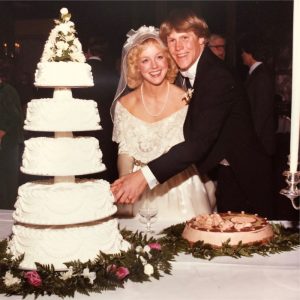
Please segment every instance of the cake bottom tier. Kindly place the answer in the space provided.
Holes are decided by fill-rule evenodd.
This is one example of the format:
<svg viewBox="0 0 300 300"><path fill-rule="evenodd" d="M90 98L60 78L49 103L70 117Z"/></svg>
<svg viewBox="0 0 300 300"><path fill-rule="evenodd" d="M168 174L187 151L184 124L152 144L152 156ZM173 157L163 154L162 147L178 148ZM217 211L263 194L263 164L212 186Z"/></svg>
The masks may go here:
<svg viewBox="0 0 300 300"><path fill-rule="evenodd" d="M13 225L13 235L8 244L8 251L16 258L24 253L24 259L20 264L20 268L27 269L36 269L35 262L48 265L53 264L56 270L65 270L67 266L63 263L78 260L84 262L95 259L99 253L101 251L107 254L115 254L121 251L128 251L130 244L124 240L118 229L118 223L117 219L112 219L101 224L90 226L60 229L39 229L29 228L18 225Z"/></svg>

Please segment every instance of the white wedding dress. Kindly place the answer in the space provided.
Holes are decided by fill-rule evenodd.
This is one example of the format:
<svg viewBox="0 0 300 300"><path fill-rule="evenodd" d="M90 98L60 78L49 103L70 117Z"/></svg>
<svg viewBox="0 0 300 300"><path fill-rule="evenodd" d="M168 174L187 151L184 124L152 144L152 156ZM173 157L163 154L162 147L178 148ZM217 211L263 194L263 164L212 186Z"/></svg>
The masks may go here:
<svg viewBox="0 0 300 300"><path fill-rule="evenodd" d="M183 124L187 113L188 105L169 116L159 121L152 123L148 123L134 116L118 101L115 108L113 136L113 140L119 144L119 155L123 154L132 159L131 172L140 169L142 165L146 164L169 150L172 146L181 142L184 140L183 131ZM179 222L186 221L199 214L206 213L211 213L215 204L214 189L213 181L209 181L205 184L201 181L196 169L193 165L151 190L147 189L141 197L141 199L134 204L126 207L127 213L137 216L140 207L145 205L145 201L155 202L158 209L158 219L165 220L173 220ZM125 165L129 163L124 162Z"/></svg>

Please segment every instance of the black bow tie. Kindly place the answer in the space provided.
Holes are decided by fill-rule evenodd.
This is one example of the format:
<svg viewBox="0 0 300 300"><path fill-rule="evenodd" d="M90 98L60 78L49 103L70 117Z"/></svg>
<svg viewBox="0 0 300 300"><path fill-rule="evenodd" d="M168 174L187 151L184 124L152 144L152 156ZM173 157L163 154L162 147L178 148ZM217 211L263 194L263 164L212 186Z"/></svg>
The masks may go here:
<svg viewBox="0 0 300 300"><path fill-rule="evenodd" d="M187 90L192 88L192 86L190 82L190 79L188 77L184 77L185 83L185 87L186 85Z"/></svg>

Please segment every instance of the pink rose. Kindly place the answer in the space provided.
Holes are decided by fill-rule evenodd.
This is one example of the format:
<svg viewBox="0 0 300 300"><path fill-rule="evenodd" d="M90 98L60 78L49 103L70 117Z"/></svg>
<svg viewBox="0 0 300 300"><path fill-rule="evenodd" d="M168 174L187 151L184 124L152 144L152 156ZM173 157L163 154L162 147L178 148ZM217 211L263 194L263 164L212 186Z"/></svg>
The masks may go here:
<svg viewBox="0 0 300 300"><path fill-rule="evenodd" d="M161 245L158 243L151 243L148 245L151 249L160 250L161 250Z"/></svg>
<svg viewBox="0 0 300 300"><path fill-rule="evenodd" d="M24 276L27 279L28 283L34 286L36 286L36 287L41 285L42 284L42 280L39 274L35 271L28 271L30 272L26 272Z"/></svg>
<svg viewBox="0 0 300 300"><path fill-rule="evenodd" d="M116 272L117 273L115 273L118 278L118 279L122 280L123 279L129 274L129 270L125 267L119 267Z"/></svg>

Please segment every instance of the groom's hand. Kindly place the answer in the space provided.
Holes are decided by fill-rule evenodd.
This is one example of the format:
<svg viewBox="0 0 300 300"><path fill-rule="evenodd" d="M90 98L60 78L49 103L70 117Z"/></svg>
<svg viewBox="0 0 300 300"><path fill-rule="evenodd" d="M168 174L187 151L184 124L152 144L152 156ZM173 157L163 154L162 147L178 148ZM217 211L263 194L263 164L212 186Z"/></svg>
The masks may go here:
<svg viewBox="0 0 300 300"><path fill-rule="evenodd" d="M111 185L111 189L117 203L121 203L130 204L136 202L142 194L146 188L147 186L147 182L143 175L141 171L138 171L124 176L119 179L118 179Z"/></svg>

